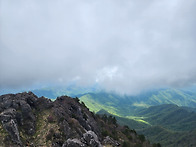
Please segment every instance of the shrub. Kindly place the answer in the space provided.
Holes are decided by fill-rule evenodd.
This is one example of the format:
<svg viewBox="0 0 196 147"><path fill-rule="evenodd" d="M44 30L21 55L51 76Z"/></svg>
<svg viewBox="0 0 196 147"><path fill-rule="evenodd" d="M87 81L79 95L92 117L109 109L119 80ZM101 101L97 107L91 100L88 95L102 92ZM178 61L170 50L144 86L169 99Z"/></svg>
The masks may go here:
<svg viewBox="0 0 196 147"><path fill-rule="evenodd" d="M46 136L46 140L52 140L52 138L53 134L49 132Z"/></svg>
<svg viewBox="0 0 196 147"><path fill-rule="evenodd" d="M109 134L107 130L103 130L102 132L102 136L107 137L105 136L109 136Z"/></svg>
<svg viewBox="0 0 196 147"><path fill-rule="evenodd" d="M71 117L73 118L77 118L75 114L74 115L73 112Z"/></svg>
<svg viewBox="0 0 196 147"><path fill-rule="evenodd" d="M62 122L66 119L63 117L62 117L58 120L61 122Z"/></svg>
<svg viewBox="0 0 196 147"><path fill-rule="evenodd" d="M125 141L124 140L122 147L130 147L130 143Z"/></svg>
<svg viewBox="0 0 196 147"><path fill-rule="evenodd" d="M141 141L144 142L145 140L145 136L144 135L140 135L138 136Z"/></svg>
<svg viewBox="0 0 196 147"><path fill-rule="evenodd" d="M130 140L132 140L133 139L131 135L129 135L126 137Z"/></svg>
<svg viewBox="0 0 196 147"><path fill-rule="evenodd" d="M50 128L49 132L53 135L55 132L53 128Z"/></svg>
<svg viewBox="0 0 196 147"><path fill-rule="evenodd" d="M47 119L49 123L53 123L54 121L54 117L51 115L50 114L47 118Z"/></svg>
<svg viewBox="0 0 196 147"><path fill-rule="evenodd" d="M153 147L161 147L161 144L159 143L156 144L155 142L153 145Z"/></svg>

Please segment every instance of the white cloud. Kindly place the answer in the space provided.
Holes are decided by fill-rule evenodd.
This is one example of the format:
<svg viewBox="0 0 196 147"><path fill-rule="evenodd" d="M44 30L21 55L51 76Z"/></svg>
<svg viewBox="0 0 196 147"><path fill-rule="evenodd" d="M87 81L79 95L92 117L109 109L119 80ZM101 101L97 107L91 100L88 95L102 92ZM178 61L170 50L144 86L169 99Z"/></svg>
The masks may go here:
<svg viewBox="0 0 196 147"><path fill-rule="evenodd" d="M140 0L139 1L127 0L118 1L112 0L106 1L102 0L98 1L80 1L76 0L72 1L32 0L27 1L21 0L14 2L10 0L1 0L0 11L0 70L0 87L13 87L30 86L36 83L67 83L73 80L83 84L92 84L97 81L106 89L129 93L149 88L165 86L185 86L196 82L196 63L195 59L196 51L195 33L196 17L195 7L196 1L192 0L187 1L179 0L152 1Z"/></svg>

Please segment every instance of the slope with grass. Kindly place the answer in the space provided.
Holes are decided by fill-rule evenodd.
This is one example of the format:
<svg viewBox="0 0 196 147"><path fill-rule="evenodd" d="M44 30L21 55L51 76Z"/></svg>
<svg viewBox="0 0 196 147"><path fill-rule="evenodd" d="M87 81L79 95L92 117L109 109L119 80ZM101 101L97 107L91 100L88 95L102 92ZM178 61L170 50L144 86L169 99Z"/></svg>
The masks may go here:
<svg viewBox="0 0 196 147"><path fill-rule="evenodd" d="M163 104L165 105L154 106L147 108L138 112L137 115L138 116L143 116L145 121L150 122L150 124L155 125L159 125L163 126L168 129L175 131L190 131L196 128L196 112L192 111L193 112L188 111L182 107L176 106L178 105L168 104Z"/></svg>
<svg viewBox="0 0 196 147"><path fill-rule="evenodd" d="M113 114L120 116L125 116L134 115L138 110L152 106L154 106L164 104L174 104L179 106L183 106L196 108L196 92L186 91L174 89L164 89L160 90L157 90L145 92L138 95L132 96L120 95L109 93L104 92L90 93L85 94L80 97L80 100L84 102L91 111L97 112L102 109L103 109Z"/></svg>
<svg viewBox="0 0 196 147"><path fill-rule="evenodd" d="M153 126L151 127L137 130L137 133L142 134L143 134L152 142L160 142L163 147L192 147L196 146L196 139L195 141L196 135L196 130L179 132L177 131L172 131L165 128L161 126Z"/></svg>
<svg viewBox="0 0 196 147"><path fill-rule="evenodd" d="M139 134L143 134L152 142L158 142L162 145L166 147L181 146L179 147L188 146L196 146L196 141L193 139L196 138L196 112L185 109L176 105L170 104L162 104L164 105L153 106L146 108L135 113L136 116L129 117L125 118L117 116L115 116L119 124L124 125L126 125L136 130ZM105 110L101 110L97 113L101 114L112 115Z"/></svg>

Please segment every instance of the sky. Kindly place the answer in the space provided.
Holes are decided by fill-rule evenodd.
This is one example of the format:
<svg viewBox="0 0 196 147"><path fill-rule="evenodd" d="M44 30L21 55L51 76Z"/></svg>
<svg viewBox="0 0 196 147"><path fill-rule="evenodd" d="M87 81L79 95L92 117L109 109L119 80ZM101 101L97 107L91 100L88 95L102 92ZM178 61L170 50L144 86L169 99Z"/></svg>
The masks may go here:
<svg viewBox="0 0 196 147"><path fill-rule="evenodd" d="M5 89L13 89L50 86L57 85L65 85L69 83L76 83L82 86L87 86L97 84L109 91L114 91L127 94L136 93L148 89L167 87L180 87L189 86L196 83L196 8L196 0L166 0L162 1L152 0L70 0L0 0L0 90Z"/></svg>

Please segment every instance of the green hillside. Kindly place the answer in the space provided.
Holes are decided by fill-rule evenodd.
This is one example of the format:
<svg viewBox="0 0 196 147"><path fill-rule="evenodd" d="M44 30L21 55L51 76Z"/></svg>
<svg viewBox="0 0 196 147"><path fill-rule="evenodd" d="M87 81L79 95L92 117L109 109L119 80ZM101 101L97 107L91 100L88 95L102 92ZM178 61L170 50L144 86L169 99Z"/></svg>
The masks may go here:
<svg viewBox="0 0 196 147"><path fill-rule="evenodd" d="M169 130L164 128L165 127L159 126L154 126L143 129L137 130L137 133L142 134L143 134L152 142L160 142L163 147L192 147L196 146L196 142L195 137L196 139L196 130L188 131L178 132Z"/></svg>
<svg viewBox="0 0 196 147"><path fill-rule="evenodd" d="M64 86L66 87L61 86L57 87L51 87L39 89L32 90L32 92L36 94L36 95L40 97L43 96L51 99L55 99L60 96L65 95L73 97L79 96L78 97L86 93L92 92L96 92L100 90L99 89L97 86L89 87L80 87L75 85L71 85L69 86Z"/></svg>
<svg viewBox="0 0 196 147"><path fill-rule="evenodd" d="M102 109L103 109L113 114L120 116L125 116L134 115L137 110L140 109L147 108L151 106L159 105L164 104L174 104L179 106L183 106L196 108L196 92L186 91L174 89L163 89L161 90L151 91L145 92L135 96L130 96L120 95L102 92L85 94L80 97L80 100L84 102L88 107L91 111L97 112Z"/></svg>
<svg viewBox="0 0 196 147"><path fill-rule="evenodd" d="M129 128L140 129L142 129L150 127L151 125L147 123L140 121L136 120L138 119L133 119L121 117L111 114L108 112L102 109L103 110L98 111L97 114L102 115L106 114L106 115L110 116L110 115L115 117L118 123L119 124L123 126L129 126Z"/></svg>
<svg viewBox="0 0 196 147"><path fill-rule="evenodd" d="M139 134L143 134L152 142L158 142L162 144L162 145L166 147L181 146L179 147L188 146L196 146L196 142L194 138L196 138L196 113L193 111L188 111L182 107L177 106L172 104L163 104L165 105L154 106L138 111L137 115L135 117L125 118L117 116L115 116L119 124L124 125L126 125L136 130ZM102 110L97 113L99 114L103 114L112 115L107 112L104 110ZM138 119L141 119L145 122L139 121L140 120Z"/></svg>
<svg viewBox="0 0 196 147"><path fill-rule="evenodd" d="M140 109L140 107L134 106L132 104L132 100L127 98L123 96L121 96L114 94L102 92L98 92L100 93L89 93L84 95L80 97L80 101L83 101L88 108L92 111L97 112L102 109L103 109L112 114L119 116L124 116L124 117L134 113L137 110L135 109Z"/></svg>
<svg viewBox="0 0 196 147"><path fill-rule="evenodd" d="M168 104L163 104L165 105L154 106L150 107L138 112L137 115L137 116L144 117L144 120L148 122L152 125L159 125L163 126L168 129L175 131L190 131L196 129L196 113L188 111L182 107L176 106L178 105Z"/></svg>

